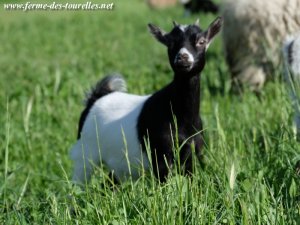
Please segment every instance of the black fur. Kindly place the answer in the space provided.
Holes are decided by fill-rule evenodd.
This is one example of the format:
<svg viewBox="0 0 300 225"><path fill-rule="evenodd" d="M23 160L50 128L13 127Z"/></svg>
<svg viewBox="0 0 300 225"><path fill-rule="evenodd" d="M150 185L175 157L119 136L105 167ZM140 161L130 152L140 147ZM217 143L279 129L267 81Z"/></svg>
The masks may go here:
<svg viewBox="0 0 300 225"><path fill-rule="evenodd" d="M206 12L217 13L219 10L219 6L212 1L210 0L192 0L185 4L184 3L184 8L192 13L197 13L201 11Z"/></svg>
<svg viewBox="0 0 300 225"><path fill-rule="evenodd" d="M215 35L220 30L222 22L221 18L218 19L212 23L207 31L202 32L200 28L195 25L191 25L186 28L184 32L176 25L170 33L166 34L157 27L150 25L150 30L156 39L168 47L169 60L174 73L174 78L172 82L164 88L151 96L145 103L139 116L137 127L139 140L145 152L146 146L145 142L149 141L151 152L152 164L156 177L163 182L167 176L170 168L174 162L173 140L176 134L175 126L177 127L179 146L187 140L180 152L180 161L184 168L184 172L188 173L192 172L193 165L192 154L192 144L195 148L196 156L201 156L201 146L203 145L202 128L202 123L199 115L200 109L200 73L203 69L205 65L205 55L206 47ZM186 69L188 62L184 62L185 57L183 57L179 64L176 63L177 54L182 47L186 48L194 56L194 62L191 69ZM176 125L174 123L174 117L176 117Z"/></svg>
<svg viewBox="0 0 300 225"><path fill-rule="evenodd" d="M139 139L145 150L144 138L148 138L152 151L151 153L154 173L160 181L164 181L168 174L168 166L173 165L174 155L172 147L173 143L172 134L175 139L175 126L173 116L176 116L178 131L178 139L180 145L189 138L189 141L186 143L181 151L180 159L181 163L185 163L187 173L192 171L191 144L195 144L195 150L197 155L200 156L200 151L202 144L202 134L200 133L192 138L189 137L195 134L202 131L202 123L199 116L200 94L200 85L199 76L196 75L186 80L175 80L163 89L151 96L146 102L139 117L138 124L138 133Z"/></svg>

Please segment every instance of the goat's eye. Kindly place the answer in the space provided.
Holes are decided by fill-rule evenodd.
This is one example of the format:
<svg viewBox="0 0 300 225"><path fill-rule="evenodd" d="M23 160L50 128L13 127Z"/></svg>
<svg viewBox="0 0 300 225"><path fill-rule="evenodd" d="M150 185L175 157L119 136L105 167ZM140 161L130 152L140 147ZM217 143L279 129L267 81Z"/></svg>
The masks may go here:
<svg viewBox="0 0 300 225"><path fill-rule="evenodd" d="M197 40L196 46L199 47L200 47L206 44L206 42L205 38L201 38Z"/></svg>

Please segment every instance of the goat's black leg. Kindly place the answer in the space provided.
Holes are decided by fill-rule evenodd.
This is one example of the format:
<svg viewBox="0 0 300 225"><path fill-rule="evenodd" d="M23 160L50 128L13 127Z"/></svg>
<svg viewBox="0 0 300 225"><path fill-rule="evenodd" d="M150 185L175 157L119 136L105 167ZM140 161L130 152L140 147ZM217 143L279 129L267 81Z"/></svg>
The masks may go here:
<svg viewBox="0 0 300 225"><path fill-rule="evenodd" d="M203 160L202 159L201 149L202 143L202 137L197 138L197 137L190 143L185 144L180 151L180 162L182 166L183 170L182 171L184 175L189 175L193 174L195 165L194 166L195 160L198 160L201 164Z"/></svg>
<svg viewBox="0 0 300 225"><path fill-rule="evenodd" d="M168 157L165 155L161 155L157 157L154 157L153 155L152 159L153 167L153 171L156 178L159 179L160 182L163 183L165 182L168 176L170 168L172 167L173 161L173 157Z"/></svg>

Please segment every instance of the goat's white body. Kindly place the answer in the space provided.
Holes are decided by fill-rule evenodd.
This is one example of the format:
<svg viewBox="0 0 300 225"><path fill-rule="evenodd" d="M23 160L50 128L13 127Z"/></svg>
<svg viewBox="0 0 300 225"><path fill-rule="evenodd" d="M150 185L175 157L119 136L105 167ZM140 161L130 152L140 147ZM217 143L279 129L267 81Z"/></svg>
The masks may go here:
<svg viewBox="0 0 300 225"><path fill-rule="evenodd" d="M74 169L73 182L82 183L90 178L94 166L98 166L102 161L121 182L131 175L133 179L137 178L141 169L147 170L149 166L148 158L146 153L142 151L138 138L137 129L137 123L140 112L145 102L149 96L140 96L119 92L113 92L97 100L91 109L84 123L80 138L71 150L71 157L74 161Z"/></svg>

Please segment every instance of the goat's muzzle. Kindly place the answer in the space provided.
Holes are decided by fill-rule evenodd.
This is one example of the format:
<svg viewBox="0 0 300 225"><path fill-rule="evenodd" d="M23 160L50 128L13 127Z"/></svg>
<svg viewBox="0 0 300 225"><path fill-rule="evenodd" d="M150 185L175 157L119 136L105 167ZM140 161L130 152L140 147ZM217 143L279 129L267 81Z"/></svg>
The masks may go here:
<svg viewBox="0 0 300 225"><path fill-rule="evenodd" d="M194 62L194 58L192 54L185 48L181 48L179 52L177 54L174 60L174 63L175 67L181 70L185 71L189 71L192 67Z"/></svg>

